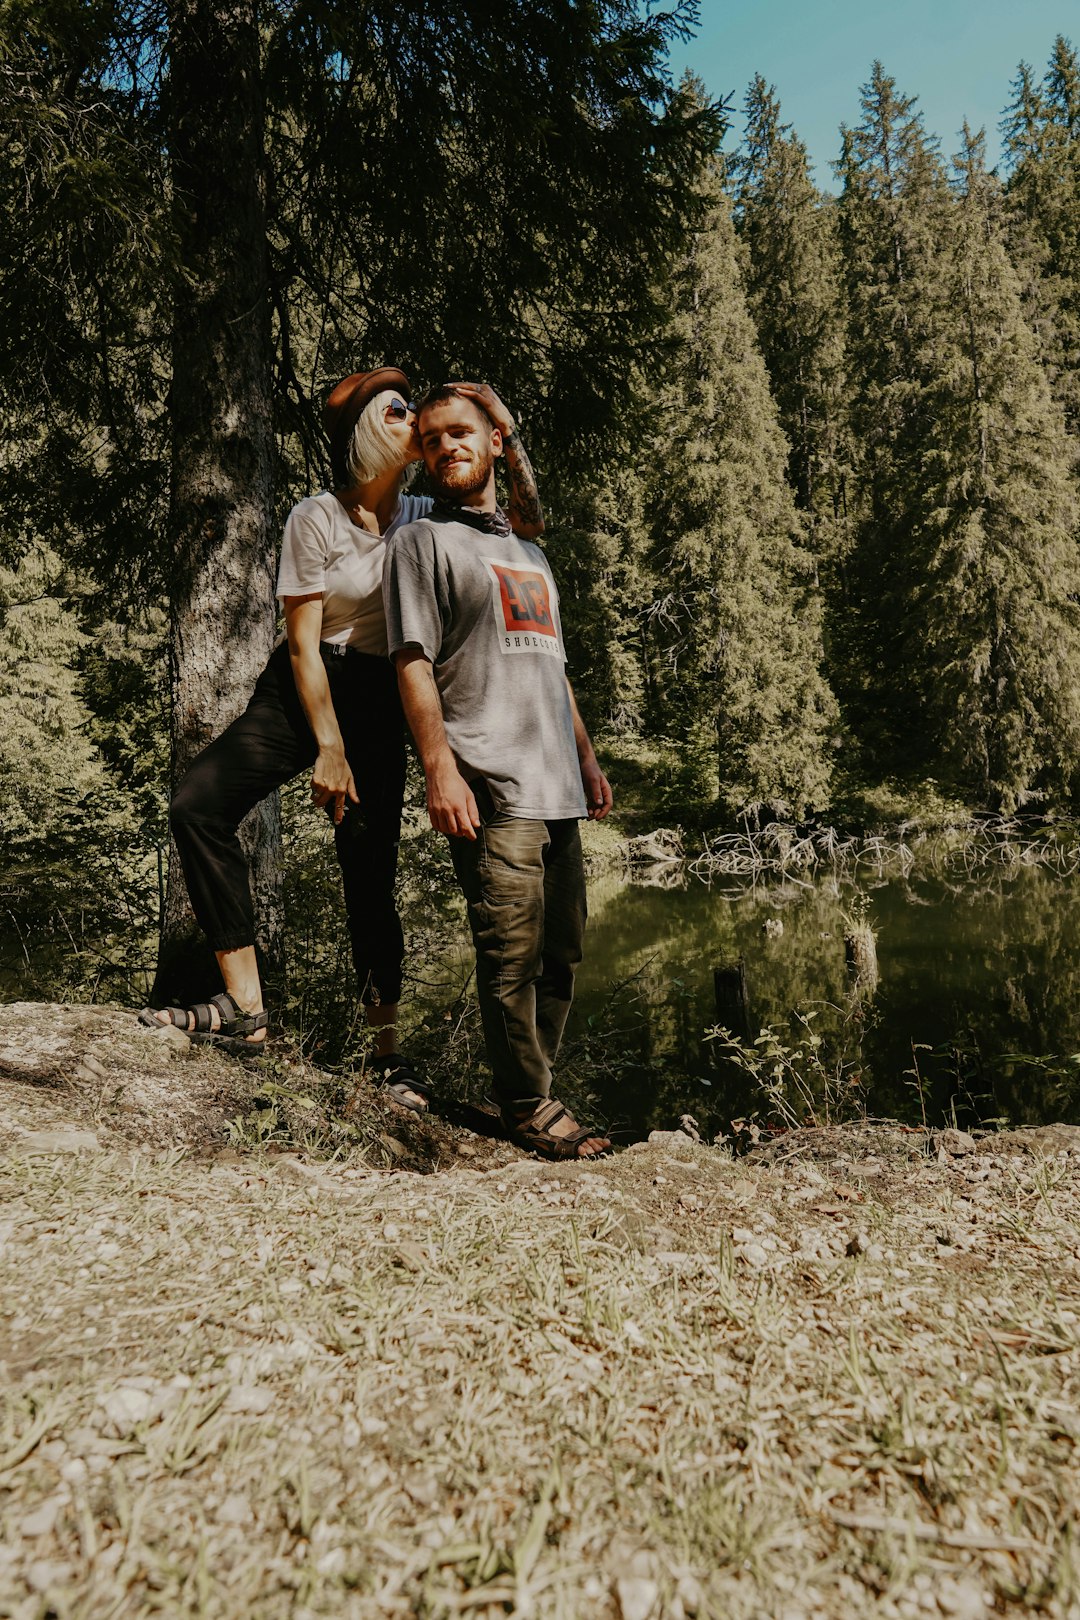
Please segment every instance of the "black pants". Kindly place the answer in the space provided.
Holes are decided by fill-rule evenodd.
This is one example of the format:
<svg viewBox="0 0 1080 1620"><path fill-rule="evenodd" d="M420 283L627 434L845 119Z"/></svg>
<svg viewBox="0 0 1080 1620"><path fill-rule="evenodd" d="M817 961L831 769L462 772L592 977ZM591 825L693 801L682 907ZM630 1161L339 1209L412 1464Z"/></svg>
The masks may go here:
<svg viewBox="0 0 1080 1620"><path fill-rule="evenodd" d="M286 644L280 645L265 666L246 711L199 755L181 784L170 806L170 819L194 912L214 951L228 951L255 944L254 921L247 862L236 835L240 821L265 796L313 764L319 751L298 698ZM360 802L358 807L348 802L335 836L356 971L364 1003L397 1003L401 991L403 939L394 893L406 764L403 716L393 666L388 659L350 651L343 656L323 650L332 699Z"/></svg>

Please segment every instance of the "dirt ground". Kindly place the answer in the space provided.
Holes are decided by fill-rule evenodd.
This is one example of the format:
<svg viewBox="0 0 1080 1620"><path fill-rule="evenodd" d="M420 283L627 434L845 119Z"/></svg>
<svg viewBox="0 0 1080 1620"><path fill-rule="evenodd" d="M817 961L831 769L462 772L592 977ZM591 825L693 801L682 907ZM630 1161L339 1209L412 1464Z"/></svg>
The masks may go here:
<svg viewBox="0 0 1080 1620"><path fill-rule="evenodd" d="M593 1165L545 1165L484 1134L482 1116L421 1120L285 1060L251 1068L147 1031L113 1008L0 1007L0 1617L123 1620L128 1617L503 1616L638 1620L1034 1615L1080 1617L1079 1131L1062 1126L975 1138L877 1125L789 1133L740 1156L671 1131Z"/></svg>

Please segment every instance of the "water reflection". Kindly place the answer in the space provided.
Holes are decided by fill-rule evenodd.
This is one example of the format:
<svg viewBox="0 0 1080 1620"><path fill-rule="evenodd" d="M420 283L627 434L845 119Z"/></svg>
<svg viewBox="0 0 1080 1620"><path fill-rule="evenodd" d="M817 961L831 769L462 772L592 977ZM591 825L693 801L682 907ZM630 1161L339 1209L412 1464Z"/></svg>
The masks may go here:
<svg viewBox="0 0 1080 1620"><path fill-rule="evenodd" d="M728 879L712 888L684 873L675 888L629 883L615 873L590 885L591 922L573 1029L600 1017L613 983L624 986L610 1012L613 1039L630 1063L614 1086L597 1085L608 1111L638 1129L670 1123L687 1110L711 1130L736 1113L763 1112L762 1100L702 1037L715 1021L713 974L716 966L744 959L751 1035L766 1024L797 1037L800 1013L812 1014L812 1026L823 1038L822 1057L871 1115L964 1124L1003 1118L1019 1123L1080 1119L1077 1055L1080 1038L1080 882L1045 867L1019 865L959 879L933 869L854 883L833 877L768 883ZM878 983L852 978L843 940L861 898L877 937Z"/></svg>

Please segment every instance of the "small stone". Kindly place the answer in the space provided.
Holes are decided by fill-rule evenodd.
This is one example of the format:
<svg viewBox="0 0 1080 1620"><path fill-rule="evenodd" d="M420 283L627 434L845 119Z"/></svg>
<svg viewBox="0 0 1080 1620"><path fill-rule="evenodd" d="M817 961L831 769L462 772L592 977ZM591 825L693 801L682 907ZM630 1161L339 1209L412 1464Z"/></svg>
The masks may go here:
<svg viewBox="0 0 1080 1620"><path fill-rule="evenodd" d="M123 1438L131 1434L138 1425L149 1419L153 1404L153 1398L150 1392L144 1389L125 1385L109 1393L100 1404L108 1424L117 1436Z"/></svg>
<svg viewBox="0 0 1080 1620"><path fill-rule="evenodd" d="M477 1155L477 1149L473 1144L463 1142L456 1144L456 1151L459 1156L465 1158L475 1158Z"/></svg>
<svg viewBox="0 0 1080 1620"><path fill-rule="evenodd" d="M656 1608L659 1595L659 1588L656 1582L638 1575L617 1580L615 1584L621 1620L648 1620Z"/></svg>
<svg viewBox="0 0 1080 1620"><path fill-rule="evenodd" d="M699 1581L694 1576L687 1574L681 1577L677 1584L676 1592L687 1614L692 1616L697 1614L704 1602L704 1591Z"/></svg>
<svg viewBox="0 0 1080 1620"><path fill-rule="evenodd" d="M600 1357L586 1354L579 1358L567 1362L564 1368L564 1377L570 1382L589 1385L598 1385L605 1375L606 1368Z"/></svg>
<svg viewBox="0 0 1080 1620"><path fill-rule="evenodd" d="M399 1160L408 1156L408 1149L400 1140L386 1133L379 1133L379 1139L393 1158Z"/></svg>
<svg viewBox="0 0 1080 1620"><path fill-rule="evenodd" d="M692 1148L693 1142L690 1136L682 1130L669 1131L655 1130L648 1135L648 1144L654 1146L661 1146L681 1156L685 1155L687 1149Z"/></svg>
<svg viewBox="0 0 1080 1620"><path fill-rule="evenodd" d="M25 1538L36 1538L48 1535L53 1531L64 1503L57 1497L50 1497L23 1517L19 1523L19 1533Z"/></svg>
<svg viewBox="0 0 1080 1620"><path fill-rule="evenodd" d="M171 1023L156 1028L144 1025L138 1025L139 1033L178 1053L182 1052L186 1053L193 1050L191 1041L186 1033Z"/></svg>
<svg viewBox="0 0 1080 1620"><path fill-rule="evenodd" d="M26 1580L31 1589L39 1593L44 1594L68 1580L71 1573L71 1566L59 1560L39 1560L30 1564L26 1572Z"/></svg>
<svg viewBox="0 0 1080 1620"><path fill-rule="evenodd" d="M396 1262L408 1270L415 1273L425 1270L430 1262L426 1251L417 1243L408 1240L404 1240L399 1243L394 1257Z"/></svg>
<svg viewBox="0 0 1080 1620"><path fill-rule="evenodd" d="M91 1054L87 1053L81 1059L75 1070L75 1077L85 1083L91 1083L103 1081L108 1078L106 1070L99 1060Z"/></svg>
<svg viewBox="0 0 1080 1620"><path fill-rule="evenodd" d="M439 1487L436 1481L429 1477L418 1477L407 1483L405 1487L407 1493L418 1506L429 1508L433 1507L440 1495Z"/></svg>
<svg viewBox="0 0 1080 1620"><path fill-rule="evenodd" d="M935 1593L940 1610L947 1615L954 1616L956 1620L982 1620L990 1611L986 1593L974 1581L953 1579L944 1575L938 1582Z"/></svg>
<svg viewBox="0 0 1080 1620"><path fill-rule="evenodd" d="M263 1414L272 1406L274 1398L272 1391L262 1386L241 1384L232 1387L224 1403L224 1411L232 1413L249 1413L259 1415Z"/></svg>
<svg viewBox="0 0 1080 1620"><path fill-rule="evenodd" d="M975 1139L969 1133L956 1129L949 1128L941 1132L938 1138L939 1145L951 1156L962 1156L977 1153L978 1145Z"/></svg>
<svg viewBox="0 0 1080 1620"><path fill-rule="evenodd" d="M247 1499L239 1493L231 1493L225 1497L218 1510L216 1516L219 1522L225 1524L241 1525L249 1523L253 1517L251 1508Z"/></svg>
<svg viewBox="0 0 1080 1620"><path fill-rule="evenodd" d="M759 1243L753 1242L735 1250L736 1256L754 1268L759 1269L768 1264L769 1257L767 1250Z"/></svg>
<svg viewBox="0 0 1080 1620"><path fill-rule="evenodd" d="M322 1183L325 1178L320 1170L290 1155L280 1155L273 1161L279 1171L291 1179L305 1184Z"/></svg>
<svg viewBox="0 0 1080 1620"><path fill-rule="evenodd" d="M13 1144L10 1151L15 1156L24 1156L76 1154L97 1149L99 1145L98 1136L92 1131L71 1128L30 1132Z"/></svg>
<svg viewBox="0 0 1080 1620"><path fill-rule="evenodd" d="M382 1229L383 1236L388 1243L395 1243L399 1240L401 1235L399 1227L394 1222L386 1222Z"/></svg>

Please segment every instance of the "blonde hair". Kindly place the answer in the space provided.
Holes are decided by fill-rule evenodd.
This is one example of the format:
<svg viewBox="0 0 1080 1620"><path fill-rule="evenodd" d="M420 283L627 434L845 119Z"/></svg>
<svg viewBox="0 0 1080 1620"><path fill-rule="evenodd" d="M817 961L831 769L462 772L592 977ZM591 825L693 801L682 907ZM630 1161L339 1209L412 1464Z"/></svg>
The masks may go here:
<svg viewBox="0 0 1080 1620"><path fill-rule="evenodd" d="M395 470L400 470L402 487L409 482L416 469L416 464L403 462L400 440L392 434L385 421L385 411L390 402L402 392L398 389L388 389L380 392L366 405L355 425L345 455L345 466L350 484L364 484Z"/></svg>

